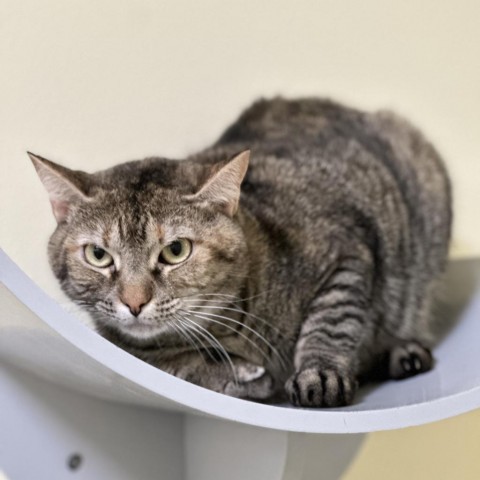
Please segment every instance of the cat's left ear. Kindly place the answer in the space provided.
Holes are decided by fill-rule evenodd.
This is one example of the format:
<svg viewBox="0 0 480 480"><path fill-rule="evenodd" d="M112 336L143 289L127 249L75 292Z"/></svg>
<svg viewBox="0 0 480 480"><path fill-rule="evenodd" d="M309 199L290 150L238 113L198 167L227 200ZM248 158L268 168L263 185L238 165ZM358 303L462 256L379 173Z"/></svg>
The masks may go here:
<svg viewBox="0 0 480 480"><path fill-rule="evenodd" d="M248 167L250 151L246 150L236 155L225 163L215 166L206 181L201 187L197 193L188 196L188 200L213 206L229 216L233 217L237 211L240 195L240 188Z"/></svg>
<svg viewBox="0 0 480 480"><path fill-rule="evenodd" d="M75 203L89 200L88 192L92 183L91 176L84 172L71 170L32 153L27 152L34 165L37 172L49 195L52 209L58 224L66 221L71 206Z"/></svg>

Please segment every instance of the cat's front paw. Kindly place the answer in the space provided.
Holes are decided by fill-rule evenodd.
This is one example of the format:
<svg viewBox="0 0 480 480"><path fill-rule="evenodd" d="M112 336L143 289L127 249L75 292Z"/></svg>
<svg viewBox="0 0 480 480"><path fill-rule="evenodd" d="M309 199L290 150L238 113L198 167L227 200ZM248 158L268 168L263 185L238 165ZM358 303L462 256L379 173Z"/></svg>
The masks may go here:
<svg viewBox="0 0 480 480"><path fill-rule="evenodd" d="M430 350L419 343L413 341L411 342L406 342L396 346L390 351L388 367L389 377L393 379L404 379L430 370L433 366L434 361Z"/></svg>
<svg viewBox="0 0 480 480"><path fill-rule="evenodd" d="M243 363L235 367L236 373L236 380L231 381L226 384L223 393L233 397L256 400L265 400L273 396L275 392L275 383L272 377L263 367L247 363Z"/></svg>
<svg viewBox="0 0 480 480"><path fill-rule="evenodd" d="M308 368L297 372L288 379L285 385L285 389L288 397L291 403L296 406L307 407L339 407L351 404L357 387L357 380L351 375L331 369L313 368Z"/></svg>
<svg viewBox="0 0 480 480"><path fill-rule="evenodd" d="M275 392L275 382L272 376L268 373L264 367L250 363L242 359L234 358L231 365L220 363L207 363L196 357L188 358L180 368L171 369L169 372L182 379L213 391L235 397L256 400L265 400L273 396Z"/></svg>

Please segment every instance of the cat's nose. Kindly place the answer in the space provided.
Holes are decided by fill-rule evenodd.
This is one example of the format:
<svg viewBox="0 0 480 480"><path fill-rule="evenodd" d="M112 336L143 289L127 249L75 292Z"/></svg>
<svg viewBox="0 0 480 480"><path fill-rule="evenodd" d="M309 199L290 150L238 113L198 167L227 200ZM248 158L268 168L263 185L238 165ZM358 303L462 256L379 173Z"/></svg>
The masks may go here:
<svg viewBox="0 0 480 480"><path fill-rule="evenodd" d="M130 285L123 288L121 293L119 296L121 302L128 307L132 315L136 317L140 314L144 306L146 306L150 301L152 297L151 291L147 289L142 286L134 285Z"/></svg>
<svg viewBox="0 0 480 480"><path fill-rule="evenodd" d="M147 302L140 304L131 304L124 302L123 302L129 309L132 315L136 317L140 314L143 307L149 302Z"/></svg>

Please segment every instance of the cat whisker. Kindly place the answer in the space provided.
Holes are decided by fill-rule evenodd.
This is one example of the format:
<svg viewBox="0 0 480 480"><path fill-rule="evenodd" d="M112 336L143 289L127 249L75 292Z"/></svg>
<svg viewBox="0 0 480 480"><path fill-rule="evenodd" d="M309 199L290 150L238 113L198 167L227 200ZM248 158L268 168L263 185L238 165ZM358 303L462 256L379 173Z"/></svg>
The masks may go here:
<svg viewBox="0 0 480 480"><path fill-rule="evenodd" d="M233 298L239 301L245 301L260 297L260 296L265 295L275 290L275 288L271 288L263 291L257 294L247 297L239 297L231 294L215 293L199 293L185 296L184 298L190 297L205 296L219 296L224 297Z"/></svg>
<svg viewBox="0 0 480 480"><path fill-rule="evenodd" d="M207 351L211 359L218 363L218 359L213 356L209 350L212 348L217 354L222 363L228 368L230 366L226 363L225 356L214 341L211 340L213 339L200 330L200 325L194 324L191 321L191 320L184 317L182 320L182 324L186 330L190 331L190 334L194 334L194 332L202 337L208 343L209 347L206 347L204 343L199 339L205 351Z"/></svg>
<svg viewBox="0 0 480 480"><path fill-rule="evenodd" d="M177 323L176 319L172 320L174 321L168 321L166 322L168 326L172 327L173 330L182 338L189 344L193 346L194 348L198 348L194 343L193 345L192 340L190 337L181 326Z"/></svg>
<svg viewBox="0 0 480 480"><path fill-rule="evenodd" d="M195 336L191 336L192 332L188 332L179 317L175 317L173 321L166 322L167 324L173 328L177 333L187 341L187 344L190 344L198 353L204 363L206 363L201 351L197 344L195 342L195 338L199 339Z"/></svg>
<svg viewBox="0 0 480 480"><path fill-rule="evenodd" d="M248 312L240 308L234 308L212 305L207 304L205 305L187 305L191 308L208 308L218 310L226 310L236 312L252 318L261 322L269 328L273 330L281 336L285 335L275 326L266 320L262 318ZM221 301L208 301L210 302L221 303ZM230 302L230 304L237 305L233 302ZM227 302L224 303L228 304Z"/></svg>
<svg viewBox="0 0 480 480"><path fill-rule="evenodd" d="M202 358L203 362L206 363L204 358L203 351L206 352L209 357L216 363L218 363L218 359L210 352L210 348L208 348L194 330L190 328L186 320L175 314L175 320L181 324L179 326L177 322L177 327L183 331L186 336L191 336L200 344L201 348L195 345L196 350ZM209 341L209 345L215 349L218 353L217 347Z"/></svg>
<svg viewBox="0 0 480 480"><path fill-rule="evenodd" d="M205 320L209 322L218 324L232 331L237 334L243 338L258 350L263 357L269 362L271 361L267 354L251 339L244 334L233 327L222 322L218 320L207 317L197 313L192 313L190 314L196 317L196 318Z"/></svg>
<svg viewBox="0 0 480 480"><path fill-rule="evenodd" d="M285 360L275 347L262 335L244 323L222 315L215 314L208 312L200 312L193 310L187 310L186 313L196 316L197 318L219 324L235 332L254 346L255 346L268 362L272 362L270 358L252 339L233 327L222 322L216 319L222 319L244 327L251 332L265 344L268 346L272 353L276 355L280 362L282 369L286 367Z"/></svg>
<svg viewBox="0 0 480 480"><path fill-rule="evenodd" d="M232 371L233 376L236 384L238 381L236 373L232 360L230 356L218 339L210 332L202 326L190 318L184 317L184 320L190 324L190 328L194 329L208 341L219 355L226 367L228 365L224 362L227 361Z"/></svg>

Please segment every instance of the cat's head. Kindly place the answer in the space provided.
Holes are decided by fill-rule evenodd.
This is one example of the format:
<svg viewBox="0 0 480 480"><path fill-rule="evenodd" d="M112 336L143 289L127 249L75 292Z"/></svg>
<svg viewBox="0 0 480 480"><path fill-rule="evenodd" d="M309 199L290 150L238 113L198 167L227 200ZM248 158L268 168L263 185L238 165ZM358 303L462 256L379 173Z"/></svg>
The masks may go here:
<svg viewBox="0 0 480 480"><path fill-rule="evenodd" d="M108 326L131 339L141 341L159 336L176 328L182 330L180 320L188 309L219 293L218 299L239 294L248 266L246 240L236 218L240 193L240 186L248 166L249 151L217 163L205 164L189 160L182 162L158 159L131 162L94 174L71 170L35 155L29 154L40 177L48 192L57 227L50 240L48 249L50 264L63 289L71 299L89 311L99 327ZM195 318L196 323L202 323L201 318Z"/></svg>

